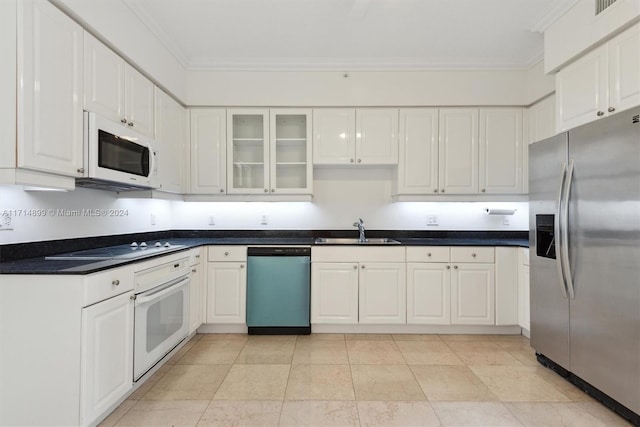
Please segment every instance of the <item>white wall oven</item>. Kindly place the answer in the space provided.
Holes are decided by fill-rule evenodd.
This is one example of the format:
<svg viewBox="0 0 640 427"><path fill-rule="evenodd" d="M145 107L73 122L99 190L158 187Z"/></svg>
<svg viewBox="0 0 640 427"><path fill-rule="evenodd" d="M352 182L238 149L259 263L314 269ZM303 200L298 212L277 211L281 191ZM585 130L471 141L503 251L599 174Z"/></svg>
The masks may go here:
<svg viewBox="0 0 640 427"><path fill-rule="evenodd" d="M139 271L135 275L134 348L134 382L139 379L184 339L189 335L189 299L190 267L189 256Z"/></svg>

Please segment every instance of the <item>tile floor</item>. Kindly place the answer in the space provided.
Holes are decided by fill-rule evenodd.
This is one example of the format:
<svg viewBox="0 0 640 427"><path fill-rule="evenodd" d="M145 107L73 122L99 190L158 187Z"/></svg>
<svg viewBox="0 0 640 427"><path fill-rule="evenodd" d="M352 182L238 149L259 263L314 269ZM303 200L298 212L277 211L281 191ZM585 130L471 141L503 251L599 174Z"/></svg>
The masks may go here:
<svg viewBox="0 0 640 427"><path fill-rule="evenodd" d="M252 336L228 334L198 334L104 421L101 426L464 426L626 426L623 420L555 374L537 363L527 338L520 336L471 335L351 335L317 334L309 336Z"/></svg>

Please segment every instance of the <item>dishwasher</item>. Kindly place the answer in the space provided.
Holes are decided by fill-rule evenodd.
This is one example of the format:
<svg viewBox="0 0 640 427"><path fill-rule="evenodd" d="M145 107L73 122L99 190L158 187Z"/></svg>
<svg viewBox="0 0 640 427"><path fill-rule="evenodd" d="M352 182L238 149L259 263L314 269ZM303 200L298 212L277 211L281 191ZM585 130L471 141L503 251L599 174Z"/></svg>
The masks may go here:
<svg viewBox="0 0 640 427"><path fill-rule="evenodd" d="M248 247L247 252L247 319L248 333L256 335L289 335L293 334L302 335L311 334L310 319L310 275L311 251L310 247Z"/></svg>

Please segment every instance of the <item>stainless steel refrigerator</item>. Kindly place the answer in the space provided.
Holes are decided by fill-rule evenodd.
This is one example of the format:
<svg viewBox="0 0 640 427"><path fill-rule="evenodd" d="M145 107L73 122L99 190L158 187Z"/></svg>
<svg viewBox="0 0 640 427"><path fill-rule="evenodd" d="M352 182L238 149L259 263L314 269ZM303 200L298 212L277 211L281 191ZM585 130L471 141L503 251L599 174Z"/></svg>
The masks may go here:
<svg viewBox="0 0 640 427"><path fill-rule="evenodd" d="M635 108L582 126L529 146L530 236L531 342L540 362L552 368L636 424L640 425L640 297L640 108Z"/></svg>

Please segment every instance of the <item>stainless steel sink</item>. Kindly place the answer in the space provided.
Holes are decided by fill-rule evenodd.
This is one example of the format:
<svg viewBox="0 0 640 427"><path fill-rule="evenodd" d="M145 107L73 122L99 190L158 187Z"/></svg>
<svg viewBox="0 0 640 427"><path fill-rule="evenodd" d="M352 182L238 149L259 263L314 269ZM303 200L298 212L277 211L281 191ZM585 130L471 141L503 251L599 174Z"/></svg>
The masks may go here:
<svg viewBox="0 0 640 427"><path fill-rule="evenodd" d="M387 238L371 238L361 241L357 238L318 238L315 240L315 244L324 245L397 245L401 244L399 241Z"/></svg>

